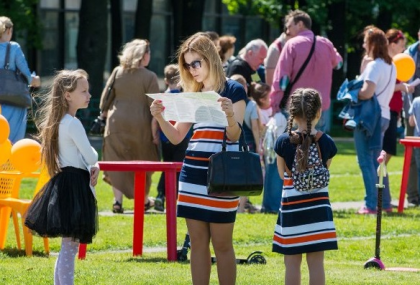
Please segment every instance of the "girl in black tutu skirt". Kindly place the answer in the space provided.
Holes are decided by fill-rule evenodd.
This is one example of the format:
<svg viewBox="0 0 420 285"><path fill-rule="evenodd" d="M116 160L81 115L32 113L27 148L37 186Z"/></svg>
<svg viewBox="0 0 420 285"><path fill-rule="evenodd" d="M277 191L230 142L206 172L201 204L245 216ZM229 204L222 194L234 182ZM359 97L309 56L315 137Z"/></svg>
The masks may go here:
<svg viewBox="0 0 420 285"><path fill-rule="evenodd" d="M88 107L91 96L89 92L88 76L85 70L61 70L55 77L51 90L44 99L43 105L38 114L37 125L42 146L42 159L48 170L51 179L36 196L26 214L25 225L35 233L43 237L62 237L61 249L55 265L54 276L54 284L73 284L75 256L78 250L79 243L91 243L98 229L98 214L96 200L93 187L96 185L99 172L99 168L97 163L98 153L91 147L82 123L75 116L77 110Z"/></svg>

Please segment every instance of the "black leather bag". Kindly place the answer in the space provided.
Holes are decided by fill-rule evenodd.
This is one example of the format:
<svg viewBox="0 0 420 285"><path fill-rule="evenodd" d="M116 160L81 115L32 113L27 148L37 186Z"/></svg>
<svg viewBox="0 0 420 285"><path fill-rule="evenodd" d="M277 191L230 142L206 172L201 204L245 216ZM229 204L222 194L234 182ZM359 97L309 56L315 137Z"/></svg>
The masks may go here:
<svg viewBox="0 0 420 285"><path fill-rule="evenodd" d="M90 129L90 134L97 135L103 135L105 129L106 123L105 119L104 119L99 116L92 122Z"/></svg>
<svg viewBox="0 0 420 285"><path fill-rule="evenodd" d="M26 78L17 67L16 70L17 71L9 70L9 66L10 42L7 46L6 52L4 69L0 69L0 103L26 108L31 107L32 103L32 99L30 94L29 89L28 83Z"/></svg>
<svg viewBox="0 0 420 285"><path fill-rule="evenodd" d="M106 118L102 118L101 116L98 116L92 123L90 127L89 133L95 135L103 135L104 133L105 128L106 124ZM113 91L113 87L115 80L117 72L117 70L115 70L110 85L109 85L105 96L104 105L104 110L108 110L108 109L112 102L115 98L115 94Z"/></svg>
<svg viewBox="0 0 420 285"><path fill-rule="evenodd" d="M259 155L249 151L245 141L242 127L239 125L242 130L239 142L239 151L226 151L226 129L225 129L221 152L214 154L210 156L207 177L207 184L208 194L212 196L257 196L261 194L263 189L263 178L261 165Z"/></svg>

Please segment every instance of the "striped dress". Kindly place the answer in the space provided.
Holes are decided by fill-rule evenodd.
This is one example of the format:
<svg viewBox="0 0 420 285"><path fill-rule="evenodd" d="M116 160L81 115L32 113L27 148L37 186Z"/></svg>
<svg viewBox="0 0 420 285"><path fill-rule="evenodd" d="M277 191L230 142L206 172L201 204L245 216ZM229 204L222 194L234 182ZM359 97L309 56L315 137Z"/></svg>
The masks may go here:
<svg viewBox="0 0 420 285"><path fill-rule="evenodd" d="M273 243L273 252L276 252L287 255L338 249L336 233L331 206L329 200L328 187L310 192L300 192L294 189L292 180L285 171L284 178L284 184L282 194L282 199L274 234ZM286 132L277 139L275 149L276 153L284 159L289 169L292 169L292 165L296 149L296 145L290 144L289 136ZM337 150L333 140L324 133L318 142L321 150L322 159L324 164L336 154Z"/></svg>
<svg viewBox="0 0 420 285"><path fill-rule="evenodd" d="M179 179L179 189L177 211L177 216L190 219L198 220L210 223L231 223L235 221L239 197L220 197L208 196L207 191L207 171L210 156L216 152L220 152L223 139L224 126L208 123L196 123L193 127L193 135L190 140L186 153ZM221 94L221 96L230 98L233 103L246 99L246 95L245 91L241 85L235 81L228 79L225 85L225 89ZM227 140L227 150L238 150L238 143L232 143Z"/></svg>

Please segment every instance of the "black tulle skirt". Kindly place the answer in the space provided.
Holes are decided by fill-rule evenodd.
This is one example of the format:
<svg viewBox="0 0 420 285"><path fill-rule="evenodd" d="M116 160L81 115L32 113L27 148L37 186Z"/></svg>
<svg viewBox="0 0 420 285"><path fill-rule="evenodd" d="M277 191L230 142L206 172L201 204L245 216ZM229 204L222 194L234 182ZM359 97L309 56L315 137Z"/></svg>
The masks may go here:
<svg viewBox="0 0 420 285"><path fill-rule="evenodd" d="M90 175L88 171L82 169L71 167L64 167L62 171L54 176L39 192L35 197L26 214L25 225L36 234L43 237L70 237L75 241L82 243L91 243L93 238L98 230L98 212L96 199L93 194L89 186L90 180Z"/></svg>

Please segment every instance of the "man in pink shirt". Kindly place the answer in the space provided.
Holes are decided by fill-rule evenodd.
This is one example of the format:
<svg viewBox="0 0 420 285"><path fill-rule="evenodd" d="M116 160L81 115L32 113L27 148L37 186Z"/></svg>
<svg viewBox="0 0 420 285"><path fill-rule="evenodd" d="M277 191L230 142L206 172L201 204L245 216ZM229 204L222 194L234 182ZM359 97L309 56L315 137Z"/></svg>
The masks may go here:
<svg viewBox="0 0 420 285"><path fill-rule="evenodd" d="M286 42L282 51L274 73L273 81L270 95L272 105L274 112L279 111L279 107L280 103L283 98L283 93L290 81L294 81L297 73L304 63L310 52L314 38L314 34L311 30L312 21L308 14L300 10L290 11L286 18L286 34L292 38ZM326 117L325 112L329 109L331 100L330 96L332 80L332 72L334 68L339 69L342 65L342 58L329 40L321 36L317 36L314 51L306 67L299 78L294 84L291 90L290 95L296 88L313 88L319 91L322 97L322 115L317 128L325 132L326 124Z"/></svg>

